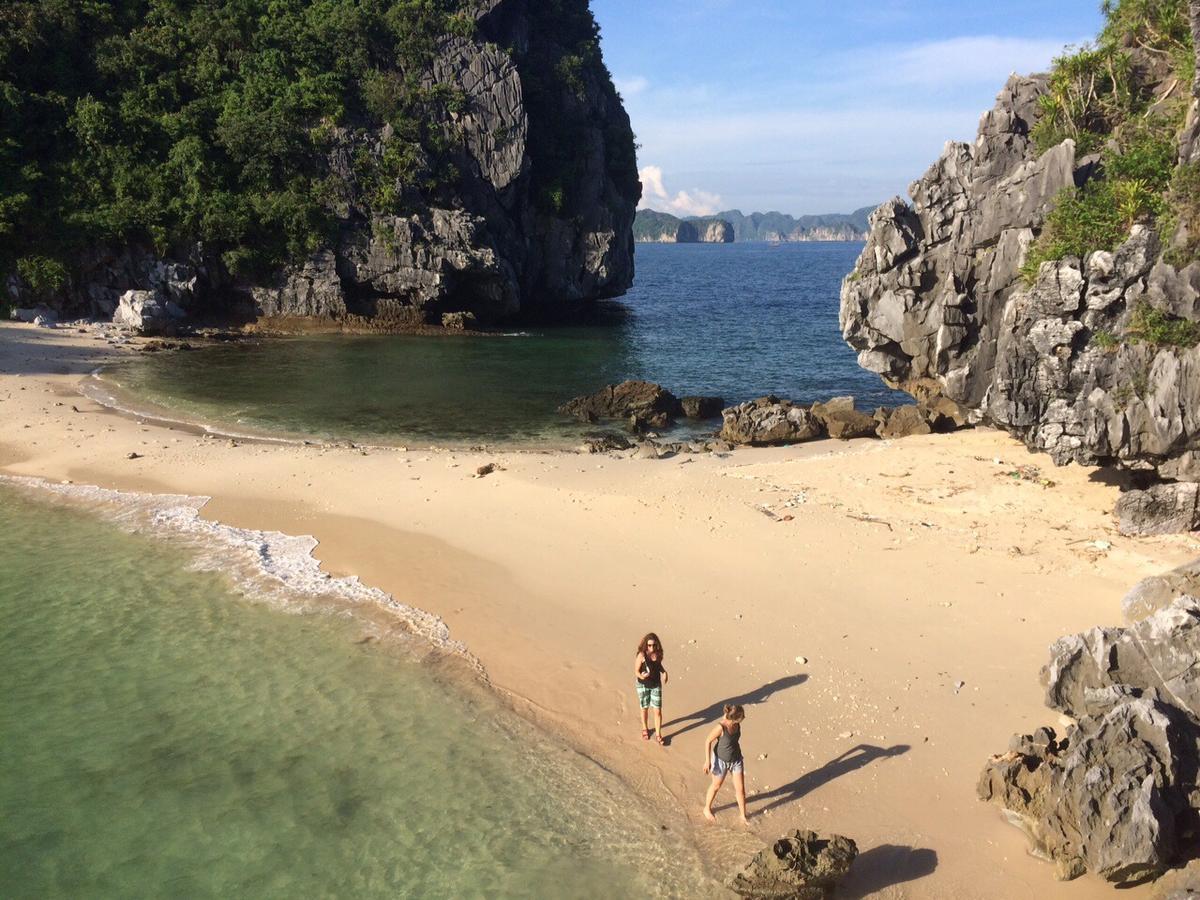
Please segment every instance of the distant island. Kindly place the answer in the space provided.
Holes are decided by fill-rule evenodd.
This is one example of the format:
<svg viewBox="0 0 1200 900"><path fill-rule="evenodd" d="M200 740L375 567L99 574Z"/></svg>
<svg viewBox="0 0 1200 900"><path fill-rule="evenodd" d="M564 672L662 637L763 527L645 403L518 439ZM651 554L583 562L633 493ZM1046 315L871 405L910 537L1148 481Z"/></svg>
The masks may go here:
<svg viewBox="0 0 1200 900"><path fill-rule="evenodd" d="M864 240L868 229L868 217L875 207L865 207L848 214L826 214L795 217L778 212L744 214L738 210L723 211L713 216L680 218L669 214L647 209L638 210L634 224L634 239L640 243L718 243L762 241L783 242Z"/></svg>

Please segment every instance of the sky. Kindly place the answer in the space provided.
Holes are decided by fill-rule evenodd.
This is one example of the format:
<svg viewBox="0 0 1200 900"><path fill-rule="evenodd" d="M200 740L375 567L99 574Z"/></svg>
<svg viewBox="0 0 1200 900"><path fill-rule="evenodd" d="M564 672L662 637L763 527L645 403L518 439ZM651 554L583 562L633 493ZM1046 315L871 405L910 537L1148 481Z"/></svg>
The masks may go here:
<svg viewBox="0 0 1200 900"><path fill-rule="evenodd" d="M702 215L736 207L744 212L777 210L794 215L852 211L902 194L939 157L947 140L973 140L981 113L988 110L1010 72L1044 71L1064 47L1094 38L1102 23L1098 0L886 0L827 2L808 0L590 0L602 32L602 51L633 122L644 189L643 206L680 215Z"/></svg>

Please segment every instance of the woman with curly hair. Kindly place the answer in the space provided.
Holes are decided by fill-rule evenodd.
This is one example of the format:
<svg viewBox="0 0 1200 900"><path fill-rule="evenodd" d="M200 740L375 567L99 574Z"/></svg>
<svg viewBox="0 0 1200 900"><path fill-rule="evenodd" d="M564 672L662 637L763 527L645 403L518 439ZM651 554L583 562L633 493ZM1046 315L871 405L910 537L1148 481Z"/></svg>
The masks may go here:
<svg viewBox="0 0 1200 900"><path fill-rule="evenodd" d="M635 659L635 673L638 698L641 711L642 740L650 740L649 721L649 709L653 707L655 714L655 739L659 745L665 744L662 732L662 686L668 679L668 674L663 665L664 648L661 641L655 633L649 633L639 643Z"/></svg>

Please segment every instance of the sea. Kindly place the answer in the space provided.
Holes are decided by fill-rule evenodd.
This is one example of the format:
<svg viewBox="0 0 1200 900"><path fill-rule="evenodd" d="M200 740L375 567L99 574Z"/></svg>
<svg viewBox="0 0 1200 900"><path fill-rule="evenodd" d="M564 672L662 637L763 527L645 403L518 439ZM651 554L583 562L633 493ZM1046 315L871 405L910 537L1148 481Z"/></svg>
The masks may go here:
<svg viewBox="0 0 1200 900"><path fill-rule="evenodd" d="M147 354L100 372L93 387L105 402L169 418L175 415L224 433L451 447L485 444L553 448L575 445L590 428L555 411L567 400L629 378L658 382L679 396L716 395L731 404L771 394L805 403L851 394L863 410L903 401L874 375L859 368L837 325L840 281L852 268L863 244L840 243L638 245L634 288L620 300L603 304L593 325L509 330L488 336L318 336L234 343L190 353ZM681 424L674 436L693 437L719 429L719 421Z"/></svg>
<svg viewBox="0 0 1200 900"><path fill-rule="evenodd" d="M235 530L200 517L204 498L122 493L98 488L0 477L0 653L5 669L0 720L0 897L249 897L593 898L718 896L721 889L689 840L603 767L525 721L492 692L471 656L415 598L395 599L355 580L326 577L312 559L312 538ZM896 401L874 376L859 370L836 328L838 287L862 247L816 243L789 245L647 245L637 248L637 286L592 327L528 329L485 337L314 337L252 342L136 358L98 374L111 400L227 431L449 446L486 443L549 447L576 441L585 427L554 412L562 401L629 377L658 381L678 394L717 394L731 403L771 393L805 402L851 393L863 408Z"/></svg>

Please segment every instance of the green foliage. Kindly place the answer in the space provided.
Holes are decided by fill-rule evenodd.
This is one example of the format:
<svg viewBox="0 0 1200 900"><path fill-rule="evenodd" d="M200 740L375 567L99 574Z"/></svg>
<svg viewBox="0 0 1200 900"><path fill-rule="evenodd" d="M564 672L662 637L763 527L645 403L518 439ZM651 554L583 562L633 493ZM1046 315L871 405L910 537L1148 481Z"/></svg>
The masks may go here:
<svg viewBox="0 0 1200 900"><path fill-rule="evenodd" d="M1171 347L1189 349L1200 345L1200 323L1172 316L1151 306L1143 301L1134 308L1127 331L1127 337L1137 341L1142 341L1156 347Z"/></svg>
<svg viewBox="0 0 1200 900"><path fill-rule="evenodd" d="M0 271L12 271L18 259L68 260L80 247L105 242L146 242L163 251L180 242L203 241L240 274L261 272L309 252L328 236L332 226L326 156L338 126L357 130L391 123L397 138L377 158L363 162L373 201L394 208L406 193L432 190L452 171L442 162L447 140L432 124L443 110L462 111L466 97L444 86L422 90L418 77L445 34L472 35L476 25L457 0L10 0L0 8ZM53 270L40 263L34 272L42 279Z"/></svg>
<svg viewBox="0 0 1200 900"><path fill-rule="evenodd" d="M1078 154L1090 153L1102 145L1105 135L1133 112L1135 98L1131 86L1129 54L1118 47L1105 45L1098 47L1088 46L1056 58L1051 73L1047 92L1039 98L1039 117L1032 130L1031 135L1039 154L1068 139L1075 139Z"/></svg>
<svg viewBox="0 0 1200 900"><path fill-rule="evenodd" d="M1028 283L1035 281L1041 263L1071 256L1082 258L1093 250L1113 248L1127 233L1126 219L1127 211L1117 209L1117 200L1112 181L1091 182L1081 190L1070 188L1064 190L1047 218L1041 235L1030 250L1021 271Z"/></svg>
<svg viewBox="0 0 1200 900"><path fill-rule="evenodd" d="M1174 219L1174 224L1183 226L1182 243L1168 250L1165 256L1166 262L1181 268L1200 257L1200 162L1178 166L1173 176L1168 197L1168 204ZM1175 233L1175 228L1163 230L1164 237L1169 237Z"/></svg>
<svg viewBox="0 0 1200 900"><path fill-rule="evenodd" d="M28 256L20 258L16 261L17 272L35 293L42 294L58 289L66 283L68 275L64 266L56 260L42 256Z"/></svg>
<svg viewBox="0 0 1200 900"><path fill-rule="evenodd" d="M529 116L528 150L532 161L531 172L535 200L542 211L557 216L575 215L580 203L573 189L585 181L586 152L585 129L604 127L604 166L622 195L635 201L640 195L633 134L599 50L599 30L586 0L539 0L529 6L531 34L523 49L513 51L520 67L524 97Z"/></svg>
<svg viewBox="0 0 1200 900"><path fill-rule="evenodd" d="M1068 51L1054 60L1047 93L1039 99L1040 114L1031 134L1039 154L1067 139L1075 139L1080 155L1100 150L1108 136L1121 125L1144 112L1152 98L1138 81L1131 55L1132 49L1165 59L1172 66L1185 94L1193 76L1194 62L1187 0L1107 0L1101 5L1107 22L1096 43Z"/></svg>
<svg viewBox="0 0 1200 900"><path fill-rule="evenodd" d="M1111 332L1104 330L1095 331L1091 336L1091 343L1099 349L1107 351L1117 348L1120 344L1119 339Z"/></svg>

